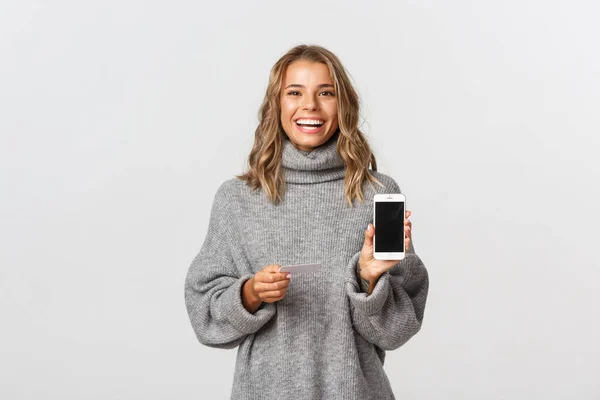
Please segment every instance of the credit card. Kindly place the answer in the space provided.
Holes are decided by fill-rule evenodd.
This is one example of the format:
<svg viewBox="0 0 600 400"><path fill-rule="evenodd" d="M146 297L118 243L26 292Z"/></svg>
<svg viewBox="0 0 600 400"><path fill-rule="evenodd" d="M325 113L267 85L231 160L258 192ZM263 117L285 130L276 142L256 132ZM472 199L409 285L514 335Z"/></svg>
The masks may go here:
<svg viewBox="0 0 600 400"><path fill-rule="evenodd" d="M282 272L286 272L294 274L295 273L311 273L316 272L320 269L321 265L322 264L316 263L314 264L303 264L295 265L281 266L279 271Z"/></svg>

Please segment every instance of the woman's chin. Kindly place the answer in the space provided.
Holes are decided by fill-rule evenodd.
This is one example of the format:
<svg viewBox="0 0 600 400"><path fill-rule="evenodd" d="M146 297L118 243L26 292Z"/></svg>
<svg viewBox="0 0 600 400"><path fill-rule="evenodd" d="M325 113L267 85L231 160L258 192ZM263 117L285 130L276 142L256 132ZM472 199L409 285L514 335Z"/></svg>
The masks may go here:
<svg viewBox="0 0 600 400"><path fill-rule="evenodd" d="M326 140L322 136L316 137L310 137L306 138L301 136L296 138L294 141L297 147L303 150L307 151L311 151L315 148L323 144Z"/></svg>

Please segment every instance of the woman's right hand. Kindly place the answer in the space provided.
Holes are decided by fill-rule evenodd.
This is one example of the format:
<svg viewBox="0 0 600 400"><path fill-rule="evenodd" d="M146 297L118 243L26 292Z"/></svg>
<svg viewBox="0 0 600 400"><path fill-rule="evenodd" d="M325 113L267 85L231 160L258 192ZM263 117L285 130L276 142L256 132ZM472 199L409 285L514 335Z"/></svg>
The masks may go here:
<svg viewBox="0 0 600 400"><path fill-rule="evenodd" d="M254 275L248 282L250 286L251 293L255 296L255 298L263 302L272 303L283 299L285 296L290 282L291 274L284 272L279 272L280 264L273 264L263 268Z"/></svg>

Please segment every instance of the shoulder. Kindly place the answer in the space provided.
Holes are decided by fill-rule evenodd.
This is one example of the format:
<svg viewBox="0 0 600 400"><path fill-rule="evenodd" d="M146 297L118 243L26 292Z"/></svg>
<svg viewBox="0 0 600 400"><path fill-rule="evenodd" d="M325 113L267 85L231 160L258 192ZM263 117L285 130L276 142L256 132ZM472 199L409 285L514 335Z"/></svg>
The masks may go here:
<svg viewBox="0 0 600 400"><path fill-rule="evenodd" d="M229 203L235 202L241 200L243 193L246 188L246 183L237 178L232 178L226 180L220 184L216 191L214 198L215 201L219 201Z"/></svg>
<svg viewBox="0 0 600 400"><path fill-rule="evenodd" d="M238 209L240 209L240 205L244 203L243 198L243 188L246 184L244 182L236 178L231 178L221 183L217 188L213 195L211 209L211 218L222 221L227 221L231 222Z"/></svg>
<svg viewBox="0 0 600 400"><path fill-rule="evenodd" d="M226 180L219 185L214 196L214 202L219 202L225 204L230 211L240 208L240 206L249 202L256 196L260 196L260 191L252 191L245 181L244 181L235 177Z"/></svg>
<svg viewBox="0 0 600 400"><path fill-rule="evenodd" d="M236 178L228 179L221 183L217 189L215 196L220 198L224 196L230 196L234 194L239 191L239 186L238 182L243 184L243 182Z"/></svg>
<svg viewBox="0 0 600 400"><path fill-rule="evenodd" d="M400 188L397 182L390 176L379 171L369 170L369 173L384 185L384 188L375 183L374 186L376 190L376 193L386 194L389 193L402 193Z"/></svg>

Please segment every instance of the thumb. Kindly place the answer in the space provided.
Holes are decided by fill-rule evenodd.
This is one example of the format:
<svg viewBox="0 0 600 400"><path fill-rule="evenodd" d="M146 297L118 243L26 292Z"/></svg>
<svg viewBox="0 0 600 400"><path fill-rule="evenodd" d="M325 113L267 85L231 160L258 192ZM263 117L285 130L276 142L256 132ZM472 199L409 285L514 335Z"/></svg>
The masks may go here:
<svg viewBox="0 0 600 400"><path fill-rule="evenodd" d="M265 268L265 272L274 273L278 273L281 266L280 264L271 264Z"/></svg>
<svg viewBox="0 0 600 400"><path fill-rule="evenodd" d="M373 245L374 230L374 226L371 224L369 224L365 232L364 239L364 243L363 247L372 247Z"/></svg>

